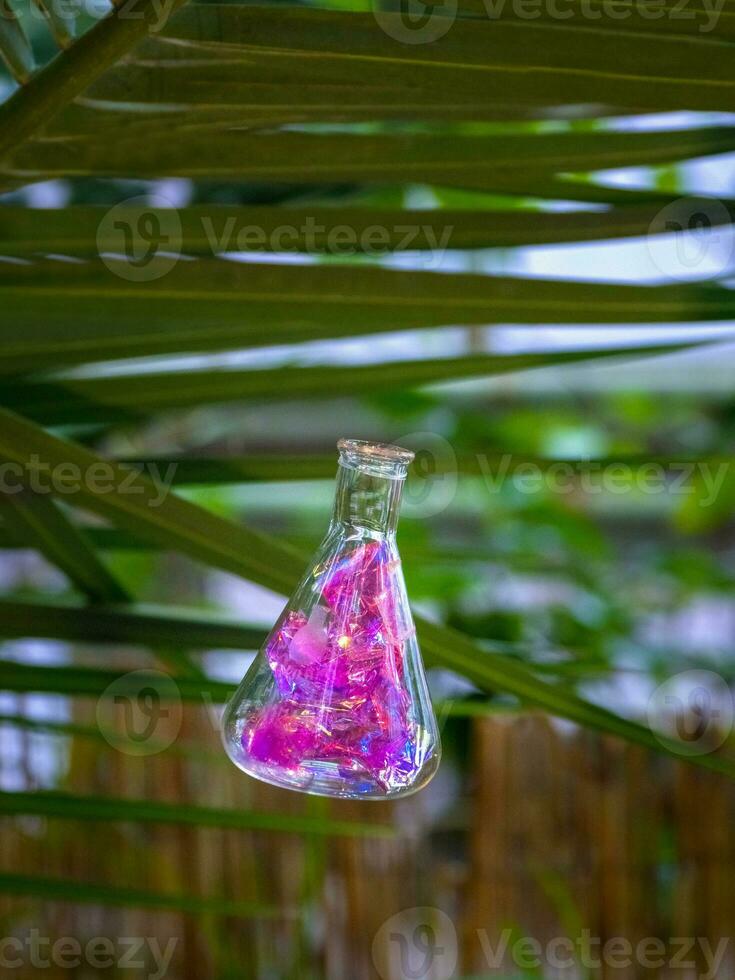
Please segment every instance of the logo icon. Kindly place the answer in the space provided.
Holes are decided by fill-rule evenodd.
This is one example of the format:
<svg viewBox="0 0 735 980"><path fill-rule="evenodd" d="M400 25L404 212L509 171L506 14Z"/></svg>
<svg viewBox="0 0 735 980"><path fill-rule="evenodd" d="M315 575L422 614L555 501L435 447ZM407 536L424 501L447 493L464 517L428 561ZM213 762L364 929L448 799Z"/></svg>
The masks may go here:
<svg viewBox="0 0 735 980"><path fill-rule="evenodd" d="M675 675L665 681L652 694L648 704L648 722L653 732L666 748L685 756L705 755L716 750L726 741L732 729L734 716L733 697L728 685L721 676L711 671L701 670L690 670Z"/></svg>
<svg viewBox="0 0 735 980"><path fill-rule="evenodd" d="M397 6L384 9L381 5L381 0L372 0L373 14L378 24L385 34L401 43L417 45L430 43L444 36L453 25L457 11L457 0L443 0L437 3L420 0L398 0Z"/></svg>
<svg viewBox="0 0 735 980"><path fill-rule="evenodd" d="M152 199L145 196L139 196L119 203L106 212L98 226L96 239L98 252L106 266L116 275L127 280L138 282L150 281L160 278L172 269L180 257L182 241L182 228L178 211L164 199Z"/></svg>
<svg viewBox="0 0 735 980"><path fill-rule="evenodd" d="M455 927L450 917L440 910L432 907L420 907L401 911L385 921L375 935L372 946L373 963L379 976L384 980L394 980L397 976L403 980L449 980L454 975L457 964L457 939Z"/></svg>
<svg viewBox="0 0 735 980"><path fill-rule="evenodd" d="M421 519L437 515L450 506L457 492L458 478L458 467L456 454L451 443L439 434L427 430L400 436L397 442L415 452L415 459L411 465L403 494L402 510L404 518Z"/></svg>
<svg viewBox="0 0 735 980"><path fill-rule="evenodd" d="M163 672L154 670L140 670L121 675L106 688L97 704L96 717L99 730L111 746L126 754L136 756L149 756L165 750L175 741L180 730L182 719L182 707L178 688L173 678Z"/></svg>
<svg viewBox="0 0 735 980"><path fill-rule="evenodd" d="M698 277L717 277L730 269L735 255L735 231L729 209L721 201L703 198L683 198L667 205L657 214L649 226L647 248L654 265L668 280L683 281Z"/></svg>

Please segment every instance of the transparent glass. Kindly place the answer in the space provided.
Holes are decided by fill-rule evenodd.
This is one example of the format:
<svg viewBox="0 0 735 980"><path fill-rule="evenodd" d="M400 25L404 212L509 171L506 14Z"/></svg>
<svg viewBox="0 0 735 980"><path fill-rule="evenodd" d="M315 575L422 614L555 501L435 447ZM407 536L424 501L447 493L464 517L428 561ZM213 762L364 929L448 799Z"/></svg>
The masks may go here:
<svg viewBox="0 0 735 980"><path fill-rule="evenodd" d="M388 799L413 793L428 782L440 764L440 742L409 606L395 536L402 485L414 454L399 447L341 439L335 502L329 530L296 590L226 708L223 723L223 741L229 757L244 772L272 784L307 793L345 798Z"/></svg>

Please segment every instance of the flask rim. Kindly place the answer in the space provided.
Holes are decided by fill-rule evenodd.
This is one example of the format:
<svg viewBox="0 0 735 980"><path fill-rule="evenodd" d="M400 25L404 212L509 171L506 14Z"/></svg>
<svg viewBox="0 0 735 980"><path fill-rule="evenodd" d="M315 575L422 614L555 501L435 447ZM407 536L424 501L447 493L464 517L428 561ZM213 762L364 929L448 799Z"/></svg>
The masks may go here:
<svg viewBox="0 0 735 980"><path fill-rule="evenodd" d="M412 451L393 444L354 439L341 438L337 444L340 455L340 463L355 468L377 471L382 475L404 477L408 467L416 455Z"/></svg>

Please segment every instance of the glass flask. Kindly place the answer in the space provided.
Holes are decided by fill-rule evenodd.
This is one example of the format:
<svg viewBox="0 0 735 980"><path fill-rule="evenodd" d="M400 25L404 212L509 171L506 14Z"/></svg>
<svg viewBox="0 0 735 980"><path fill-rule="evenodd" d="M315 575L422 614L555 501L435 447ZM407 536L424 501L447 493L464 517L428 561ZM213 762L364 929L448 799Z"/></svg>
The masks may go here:
<svg viewBox="0 0 735 980"><path fill-rule="evenodd" d="M428 782L440 764L440 742L407 597L395 536L402 487L413 453L397 446L341 439L334 511L327 533L298 586L226 708L223 721L223 743L232 761L247 774L281 787L318 795L383 800L413 793Z"/></svg>

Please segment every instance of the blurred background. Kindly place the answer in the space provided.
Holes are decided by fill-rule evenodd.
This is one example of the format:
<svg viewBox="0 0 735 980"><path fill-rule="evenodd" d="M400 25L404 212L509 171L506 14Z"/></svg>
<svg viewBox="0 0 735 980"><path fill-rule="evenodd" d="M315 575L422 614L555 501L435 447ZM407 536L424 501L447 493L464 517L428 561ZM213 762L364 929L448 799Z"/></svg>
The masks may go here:
<svg viewBox="0 0 735 980"><path fill-rule="evenodd" d="M528 23L513 8L496 24L481 9L417 10L419 27L389 7L190 5L147 38L149 6L141 5L143 28L91 6L76 17L3 4L1 48L8 66L0 80L0 280L5 295L0 356L0 460L22 468L3 471L0 509L0 952L3 976L447 980L450 978L730 978L735 968L735 814L732 759L735 605L735 307L731 210L735 176L729 82L718 58L731 53L729 0L712 34L701 29L705 6L692 7L693 22L661 21L657 34L636 11L595 28L577 17ZM238 683L328 525L340 436L395 442L415 450L397 535L444 745L442 767L431 785L400 803L351 803L289 793L252 780L232 767L219 744L220 705ZM133 462L162 492L37 491L31 473L100 459ZM511 75L537 61L558 81L564 64L578 65L578 88L494 89L470 67L493 65ZM348 230L310 245L303 220ZM408 41L405 33L449 22L445 35ZM628 90L626 58L641 70L635 95ZM520 54L499 27L522 29ZM385 77L364 74L376 58L385 62ZM366 226L378 227L375 249L361 237ZM72 33L100 58L79 54Z"/></svg>

